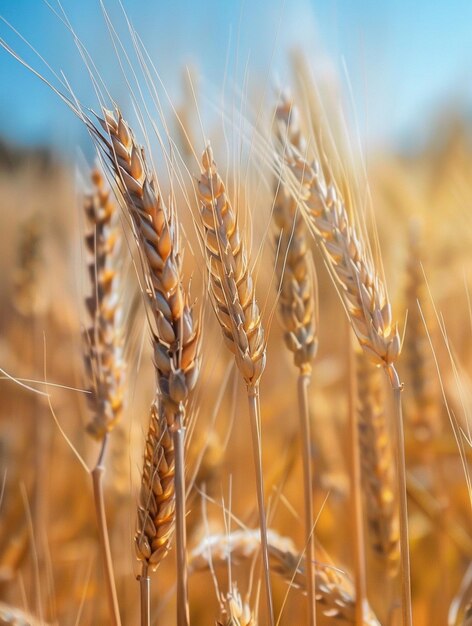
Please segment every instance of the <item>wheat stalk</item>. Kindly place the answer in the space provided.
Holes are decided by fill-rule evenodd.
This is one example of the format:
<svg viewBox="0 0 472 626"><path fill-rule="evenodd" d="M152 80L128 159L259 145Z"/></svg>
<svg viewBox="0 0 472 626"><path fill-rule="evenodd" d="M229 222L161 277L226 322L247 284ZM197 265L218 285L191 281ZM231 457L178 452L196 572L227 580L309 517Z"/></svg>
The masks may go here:
<svg viewBox="0 0 472 626"><path fill-rule="evenodd" d="M215 311L227 346L235 356L236 363L247 387L251 426L254 462L256 473L259 516L266 597L270 624L273 626L274 622L266 530L266 519L264 499L264 484L262 466L259 391L259 382L266 363L266 349L260 311L256 300L254 286L244 241L241 237L236 215L228 198L223 180L218 173L209 144L202 155L202 171L198 183L198 192L200 200L200 210L204 233L204 247L209 276L210 290Z"/></svg>
<svg viewBox="0 0 472 626"><path fill-rule="evenodd" d="M389 575L393 576L398 568L400 554L398 520L398 505L395 494L393 455L384 406L385 402L382 383L381 371L370 362L362 352L356 354L356 371L358 395L358 424L362 466L362 480L364 489L366 506L366 516L370 531L372 546L376 554L383 562Z"/></svg>
<svg viewBox="0 0 472 626"><path fill-rule="evenodd" d="M131 129L119 111L105 111L102 126L109 135L105 143L118 185L132 220L140 252L142 256L147 286L148 301L154 317L154 324L151 329L154 349L154 358L159 396L158 419L152 407L150 430L145 449L145 466L153 467L159 472L158 460L162 454L159 433L165 429L164 424L155 425L163 413L167 422L167 428L172 432L175 467L175 513L177 533L178 598L177 605L179 626L189 623L186 563L185 492L185 462L184 453L185 413L189 395L195 384L199 371L199 327L182 280L182 260L179 235L173 200L170 208L166 207L159 190L156 178L146 162L144 151L138 144ZM149 564L155 568L167 551L160 548L150 552L140 549L145 544L143 538L153 525L146 522L152 518L157 538L163 531L168 540L167 507L164 511L165 531L158 530L162 517L158 511L151 512L149 494L153 493L154 472L145 471L143 475L137 529L135 542L138 556L143 561L142 590L146 590L149 585L147 573ZM149 600L149 594L143 593L143 599ZM152 443L156 444L156 450L149 449ZM143 611L149 615L149 606Z"/></svg>
<svg viewBox="0 0 472 626"><path fill-rule="evenodd" d="M308 593L307 597L309 622L311 626L316 625L316 601L314 564L315 556L315 543L313 533L314 514L313 509L313 488L311 446L311 433L308 403L308 386L311 380L312 362L316 354L318 345L316 316L315 287L315 271L309 249L305 223L299 212L297 202L279 180L275 182L274 217L277 228L276 247L279 256L277 265L279 284L279 312L284 332L285 342L289 350L293 352L295 364L299 370L298 383L298 398L300 425L302 436L302 447L304 490L305 524L305 544L308 557L307 566ZM297 116L297 109L292 108L292 102L284 96L276 109L276 120L278 124L278 136L283 146L286 139L300 150L304 148Z"/></svg>

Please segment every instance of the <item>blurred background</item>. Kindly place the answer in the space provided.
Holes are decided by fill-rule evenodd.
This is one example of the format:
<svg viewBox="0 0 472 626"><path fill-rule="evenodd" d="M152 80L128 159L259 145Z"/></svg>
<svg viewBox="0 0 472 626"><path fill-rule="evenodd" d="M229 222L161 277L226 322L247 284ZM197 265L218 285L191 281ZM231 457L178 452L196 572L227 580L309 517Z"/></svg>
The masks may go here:
<svg viewBox="0 0 472 626"><path fill-rule="evenodd" d="M294 48L303 49L311 62L318 70L338 76L343 83L350 82L358 127L366 146L391 145L408 149L416 145L441 114L452 109L466 115L470 112L472 92L472 47L470 31L472 4L466 0L431 2L426 0L386 2L359 0L355 2L312 0L206 1L200 4L190 0L150 2L143 0L125 0L124 10L138 33L172 98L178 98L181 70L187 64L194 65L208 82L220 88L227 68L233 78L241 83L246 72L252 77L261 76L268 81L286 78L287 52ZM87 145L83 131L55 96L41 83L3 52L0 57L2 88L0 102L0 134L27 144L52 145L68 153ZM2 0L1 14L58 72L62 71L86 104L92 101L91 84L67 28L53 12L61 13L59 4L51 0L51 8L42 0ZM98 0L64 0L61 5L77 34L86 46L115 97L126 96L126 89ZM3 22L0 35L39 70L49 76L46 69ZM118 33L129 48L123 11L118 1L108 0L104 5Z"/></svg>

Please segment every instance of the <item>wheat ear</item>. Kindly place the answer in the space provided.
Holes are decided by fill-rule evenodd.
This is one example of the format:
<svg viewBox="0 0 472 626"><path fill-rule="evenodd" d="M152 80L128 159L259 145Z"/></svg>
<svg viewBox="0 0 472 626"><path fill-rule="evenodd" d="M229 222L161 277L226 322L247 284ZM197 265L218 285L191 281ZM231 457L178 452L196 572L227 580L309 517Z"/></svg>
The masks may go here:
<svg viewBox="0 0 472 626"><path fill-rule="evenodd" d="M172 433L175 468L175 488L176 545L178 577L177 586L178 626L189 624L186 561L185 497L185 462L184 453L185 413L189 395L197 380L199 369L199 327L186 290L183 285L180 241L173 200L170 208L165 206L155 177L146 161L144 151L137 143L132 131L119 111L106 111L102 126L107 131L109 139L106 145L118 185L132 220L146 276L148 301L155 323L151 326L159 399L159 408L152 407L150 430L146 444L144 464L154 470L143 472L136 538L137 553L143 564L142 584L145 591L150 584L146 581L149 564L155 568L165 554L171 531L168 523L169 499L165 500L163 512L158 506L162 503L153 489L154 483L160 483L159 460L163 453L160 434L166 427ZM164 415L168 426L157 423ZM162 543L162 520L166 541ZM151 444L155 444L157 449L151 450ZM151 545L151 554L147 549L147 544ZM171 453L168 444L165 452Z"/></svg>
<svg viewBox="0 0 472 626"><path fill-rule="evenodd" d="M441 428L441 419L439 391L434 373L435 367L433 354L428 336L434 321L430 309L426 283L421 263L421 253L419 224L415 222L411 226L409 245L409 254L407 264L406 305L408 309L408 321L404 344L404 352L406 368L406 378L409 384L405 407L406 417L416 439L423 443L430 441L439 435Z"/></svg>
<svg viewBox="0 0 472 626"><path fill-rule="evenodd" d="M300 203L305 220L320 249L348 316L349 321L362 348L375 364L384 368L392 388L394 403L396 434L397 477L399 490L403 626L412 626L410 562L409 557L407 497L406 486L406 470L401 393L403 387L395 367L401 348L397 324L393 323L391 307L385 285L381 275L377 270L366 238L350 216L336 185L329 173L329 163L323 169L317 157L310 163L293 145L285 150L284 160L292 178L291 191Z"/></svg>
<svg viewBox="0 0 472 626"><path fill-rule="evenodd" d="M0 626L48 626L45 622L36 618L30 614L23 611L15 607L13 607L3 602L0 602Z"/></svg>
<svg viewBox="0 0 472 626"><path fill-rule="evenodd" d="M349 578L339 569L327 564L315 562L317 613L318 622L322 626L329 626L334 623L347 626L356 624L356 603L352 593L352 584ZM189 567L191 572L202 571L225 564L229 561L233 563L244 563L250 560L260 548L260 536L258 530L239 530L226 534L216 534L207 536L192 551L189 558ZM275 531L268 529L268 546L272 570L282 576L289 585L306 591L307 587L305 556L298 553L291 539L280 535ZM369 608L365 613L363 626L379 626L379 623Z"/></svg>
<svg viewBox="0 0 472 626"><path fill-rule="evenodd" d="M103 477L105 470L105 458L108 445L108 434L122 415L125 372L121 326L121 311L119 293L119 278L117 270L117 261L120 244L120 232L116 226L117 207L101 173L95 169L91 175L93 191L84 198L84 210L91 228L85 239L90 258L88 267L93 293L85 300L91 323L84 332L85 366L89 387L88 403L92 418L86 429L101 444L97 461L92 473L95 507L112 623L117 626L121 623L106 518L103 488Z"/></svg>
<svg viewBox="0 0 472 626"><path fill-rule="evenodd" d="M198 189L204 234L204 247L210 281L210 290L216 314L227 346L235 356L236 363L247 387L252 435L253 452L256 477L263 566L269 623L273 626L274 622L267 541L263 472L262 468L259 382L266 362L266 349L260 311L257 303L245 245L240 233L236 215L229 200L223 181L218 173L210 146L203 153L201 175L198 182Z"/></svg>
<svg viewBox="0 0 472 626"><path fill-rule="evenodd" d="M310 254L305 223L298 209L297 202L277 178L275 184L274 217L277 228L276 247L279 256L277 264L279 288L279 313L284 332L285 343L294 356L294 361L299 371L298 382L298 401L302 448L304 488L305 524L305 543L307 559L307 598L309 625L316 626L316 601L314 563L315 555L313 493L312 461L311 456L311 433L308 403L308 386L311 381L312 371L312 362L316 354L318 345L316 315L315 288L316 282L313 260ZM282 148L287 140L301 151L304 147L297 116L297 109L293 108L290 100L285 96L276 109L277 132Z"/></svg>
<svg viewBox="0 0 472 626"><path fill-rule="evenodd" d="M362 467L362 481L364 488L366 507L366 516L369 528L372 547L379 559L383 562L388 575L393 576L398 568L400 554L398 520L398 505L395 494L395 483L393 455L385 411L385 401L381 371L373 365L361 351L356 356L356 370L358 397L358 422Z"/></svg>
<svg viewBox="0 0 472 626"><path fill-rule="evenodd" d="M236 585L234 583L227 595L221 598L221 610L219 619L217 622L217 626L257 626L257 621L249 605L243 601Z"/></svg>

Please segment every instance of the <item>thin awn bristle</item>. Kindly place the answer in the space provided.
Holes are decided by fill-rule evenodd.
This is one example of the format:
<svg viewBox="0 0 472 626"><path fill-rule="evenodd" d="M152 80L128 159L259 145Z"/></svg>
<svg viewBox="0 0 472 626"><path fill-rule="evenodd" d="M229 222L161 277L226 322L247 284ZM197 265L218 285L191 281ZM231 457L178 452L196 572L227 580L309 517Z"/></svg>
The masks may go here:
<svg viewBox="0 0 472 626"><path fill-rule="evenodd" d="M86 372L91 392L87 398L93 416L87 427L88 432L95 438L101 440L115 425L122 415L125 372L121 323L121 308L119 294L119 277L116 269L121 241L120 232L116 223L117 207L106 184L102 175L97 169L90 173L94 191L84 197L84 210L91 228L85 240L90 257L88 267L93 293L85 300L91 322L84 334Z"/></svg>
<svg viewBox="0 0 472 626"><path fill-rule="evenodd" d="M257 385L265 366L266 358L266 349L260 311L256 301L254 287L245 246L238 227L237 217L229 201L223 181L217 171L210 145L202 156L202 173L197 186L201 203L201 215L205 232L204 239L205 250L210 280L210 287L216 313L227 346L235 356L237 365L248 386Z"/></svg>
<svg viewBox="0 0 472 626"><path fill-rule="evenodd" d="M276 245L278 252L278 273L280 294L279 299L279 312L284 331L284 339L289 350L293 352L295 365L303 372L309 372L318 347L315 293L315 271L307 239L306 227L296 200L282 182L278 180L274 205L274 217L277 228ZM302 152L304 147L297 117L298 111L287 98L277 107L276 119L279 123L278 135L283 147L285 140Z"/></svg>
<svg viewBox="0 0 472 626"><path fill-rule="evenodd" d="M396 487L392 444L385 412L385 402L382 371L370 362L364 353L359 351L356 356L356 367L358 398L358 423L362 478L365 496L366 516L370 532L369 536L373 550L377 556L384 564L389 575L393 576L398 569L400 554L398 516L398 502L396 496Z"/></svg>

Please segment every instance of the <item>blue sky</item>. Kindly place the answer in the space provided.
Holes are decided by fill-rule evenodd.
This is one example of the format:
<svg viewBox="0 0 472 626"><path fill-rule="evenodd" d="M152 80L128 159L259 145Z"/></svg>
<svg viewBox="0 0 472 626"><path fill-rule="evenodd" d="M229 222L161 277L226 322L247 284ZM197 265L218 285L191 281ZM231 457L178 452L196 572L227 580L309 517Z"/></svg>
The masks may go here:
<svg viewBox="0 0 472 626"><path fill-rule="evenodd" d="M142 39L166 85L177 98L182 65L190 62L199 68L207 80L216 86L222 86L226 59L229 54L232 68L240 80L246 65L252 77L287 76L286 52L295 45L304 48L317 67L333 66L342 77L347 68L363 139L370 144L393 143L401 146L432 123L439 110L448 106L471 107L472 79L472 2L465 0L438 1L416 0L246 0L123 0L126 11ZM49 90L4 52L0 50L0 133L10 137L18 136L23 143L52 143L71 151L88 140L80 125ZM17 29L58 72L63 70L85 102L95 103L88 78L68 32L42 0L1 0L0 14ZM80 37L84 41L116 98L125 97L126 89L118 71L113 51L98 0L63 0L62 5ZM0 24L0 36L43 71L40 63L25 46L4 24ZM118 0L106 0L105 4L120 33L124 33L124 22Z"/></svg>

